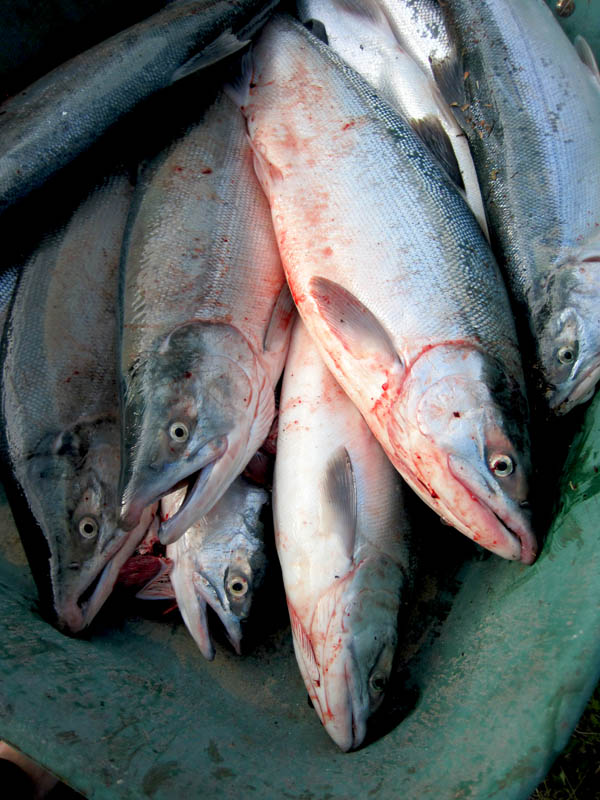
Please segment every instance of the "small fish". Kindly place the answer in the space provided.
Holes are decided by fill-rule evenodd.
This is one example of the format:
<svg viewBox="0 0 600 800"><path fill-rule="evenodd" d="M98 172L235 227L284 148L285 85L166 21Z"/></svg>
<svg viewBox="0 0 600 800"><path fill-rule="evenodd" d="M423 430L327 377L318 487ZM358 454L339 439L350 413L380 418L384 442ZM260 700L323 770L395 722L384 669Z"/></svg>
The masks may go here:
<svg viewBox="0 0 600 800"><path fill-rule="evenodd" d="M116 306L119 253L133 189L126 176L117 174L95 189L77 209L63 229L50 233L22 270L4 334L2 371L3 467L15 518L42 599L52 607L59 626L75 634L89 624L111 591L123 563L129 558L153 521L155 508L144 509L136 527L127 534L118 527L118 477L120 465L120 432L116 361Z"/></svg>
<svg viewBox="0 0 600 800"><path fill-rule="evenodd" d="M510 289L531 330L532 361L539 371L541 394L555 413L563 414L592 397L600 375L600 194L597 189L600 184L600 74L589 46L579 37L574 48L543 0L450 0L445 4L453 19L459 45L464 53L468 110L463 117L487 206L490 230L500 248Z"/></svg>
<svg viewBox="0 0 600 800"><path fill-rule="evenodd" d="M343 751L360 746L370 717L380 706L390 679L398 637L398 614L410 588L410 526L404 510L402 481L358 412L324 364L301 321L295 327L283 381L274 491L274 517L277 549L282 570L297 660L313 705L330 736Z"/></svg>
<svg viewBox="0 0 600 800"><path fill-rule="evenodd" d="M528 507L529 455L528 412L519 347L506 290L488 243L463 198L407 124L337 55L292 18L281 15L270 21L248 58L240 81L230 89L246 117L257 173L268 198L284 267L298 310L327 365L362 414L369 427L406 481L438 514L479 544L506 558L532 563L537 549Z"/></svg>
<svg viewBox="0 0 600 800"><path fill-rule="evenodd" d="M90 146L105 131L146 97L197 70L210 65L245 46L267 18L276 1L270 0L178 0L151 17L114 36L60 66L14 97L6 101L0 108L0 213L45 181L48 177Z"/></svg>
<svg viewBox="0 0 600 800"><path fill-rule="evenodd" d="M123 257L121 362L124 430L121 483L122 523L127 529L137 525L143 509L186 481L189 487L182 505L161 524L160 538L164 545L174 541L212 508L267 437L275 414L274 390L282 370L288 346L290 324L295 311L282 269L267 202L255 177L243 117L229 99L222 93L197 123L151 165L139 188Z"/></svg>
<svg viewBox="0 0 600 800"><path fill-rule="evenodd" d="M190 528L173 544L167 546L167 555L172 563L170 578L181 614L187 627L205 658L213 660L215 652L208 625L207 605L213 609L223 624L229 639L236 652L241 653L242 621L248 616L254 595L263 577L266 562L264 553L263 526L260 520L261 511L268 499L268 493L238 477L212 510ZM185 490L181 489L161 498L161 513L163 517L176 512L185 496Z"/></svg>

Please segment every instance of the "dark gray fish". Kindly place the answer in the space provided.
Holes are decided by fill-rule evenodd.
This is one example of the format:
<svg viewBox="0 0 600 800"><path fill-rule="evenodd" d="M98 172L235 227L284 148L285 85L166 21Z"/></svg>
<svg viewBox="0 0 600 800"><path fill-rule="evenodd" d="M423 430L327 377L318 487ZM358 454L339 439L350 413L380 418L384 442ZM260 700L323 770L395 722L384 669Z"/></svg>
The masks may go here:
<svg viewBox="0 0 600 800"><path fill-rule="evenodd" d="M266 19L277 0L177 0L156 15L118 34L60 66L0 107L0 212L43 183L48 177L90 146L101 134L146 97L193 72L216 62L244 47Z"/></svg>
<svg viewBox="0 0 600 800"><path fill-rule="evenodd" d="M45 579L34 569L41 596L50 598L59 626L75 633L89 624L112 589L121 566L145 534L154 512L146 508L136 529L128 534L118 528L118 480L120 461L120 434L117 377L116 306L119 253L133 189L125 176L116 176L106 181L81 204L65 227L48 236L23 269L4 334L2 374L2 407L5 459L29 512L13 504L15 519L32 565L45 546L38 542L35 526L40 528L49 551Z"/></svg>
<svg viewBox="0 0 600 800"><path fill-rule="evenodd" d="M13 266L8 269L0 273L0 337L10 308L10 304L14 293L20 271L17 266Z"/></svg>
<svg viewBox="0 0 600 800"><path fill-rule="evenodd" d="M500 244L512 293L526 313L535 344L535 361L541 372L545 397L555 413L565 413L590 398L600 377L600 153L600 79L591 51L580 40L576 52L543 0L450 0L446 5L451 12L464 56L468 105L464 118L487 207L491 231Z"/></svg>

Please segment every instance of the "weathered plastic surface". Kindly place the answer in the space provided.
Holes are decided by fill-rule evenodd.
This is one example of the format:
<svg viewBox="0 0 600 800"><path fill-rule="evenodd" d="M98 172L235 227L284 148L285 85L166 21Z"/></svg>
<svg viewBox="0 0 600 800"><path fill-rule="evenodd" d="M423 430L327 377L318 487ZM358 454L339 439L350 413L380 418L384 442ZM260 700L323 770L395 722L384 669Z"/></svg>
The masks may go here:
<svg viewBox="0 0 600 800"><path fill-rule="evenodd" d="M412 615L402 655L405 665L388 704L402 719L388 734L356 753L340 754L324 732L310 707L294 661L290 632L280 616L266 621L264 638L249 654L239 659L222 646L214 663L205 662L181 623L134 618L98 629L88 640L70 640L45 623L36 611L36 594L5 502L0 507L0 735L64 779L91 799L200 797L283 797L298 800L376 796L442 800L453 798L528 798L566 742L600 674L600 396L586 413L582 431L573 443L562 481L556 517L538 562L530 568L485 556L457 533L434 524L422 533L425 553L438 551L437 566L421 577L418 604ZM600 1L579 0L575 14L567 21L577 31L583 30L599 52Z"/></svg>

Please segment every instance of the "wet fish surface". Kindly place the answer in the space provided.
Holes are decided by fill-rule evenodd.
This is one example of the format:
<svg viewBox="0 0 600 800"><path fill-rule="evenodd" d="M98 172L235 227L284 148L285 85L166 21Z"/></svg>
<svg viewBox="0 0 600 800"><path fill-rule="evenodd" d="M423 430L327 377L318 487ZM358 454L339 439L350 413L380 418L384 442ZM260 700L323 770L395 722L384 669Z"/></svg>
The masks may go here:
<svg viewBox="0 0 600 800"><path fill-rule="evenodd" d="M262 509L269 497L265 490L252 485L240 477L235 480L215 506L203 517L195 523L174 543L167 546L167 556L172 562L170 577L179 608L187 628L204 656L211 661L215 655L215 648L211 637L206 607L212 608L222 622L228 638L237 653L241 653L242 623L249 615L254 595L261 583L266 565L264 549L264 526L260 519ZM185 490L181 489L161 498L161 513L163 517L177 510L185 496Z"/></svg>
<svg viewBox="0 0 600 800"><path fill-rule="evenodd" d="M465 59L467 103L463 124L470 140L488 210L491 230L501 250L510 287L520 309L524 311L534 338L533 358L541 374L541 389L551 409L562 414L590 398L600 375L600 197L597 188L600 182L600 79L590 51L585 64L542 0L476 0L453 0L447 3ZM585 60L585 42L577 42Z"/></svg>
<svg viewBox="0 0 600 800"><path fill-rule="evenodd" d="M327 42L348 64L365 78L383 99L399 112L429 148L448 174L464 193L468 204L487 236L485 213L475 169L466 137L436 85L429 70L425 71L406 50L401 47L378 0L358 3L354 0L299 0L298 7L300 19L305 22L317 20L324 25ZM415 31L412 37L405 32L411 42L419 34Z"/></svg>
<svg viewBox="0 0 600 800"><path fill-rule="evenodd" d="M0 212L40 185L51 175L92 144L101 134L146 97L196 70L210 65L245 46L267 17L275 3L254 0L177 0L158 13L63 64L0 106Z"/></svg>
<svg viewBox="0 0 600 800"><path fill-rule="evenodd" d="M190 485L180 509L161 524L160 538L165 545L175 540L201 517L208 513L267 437L275 412L274 389L283 368L294 310L277 249L269 209L253 171L243 118L229 98L221 94L192 128L150 166L139 188L122 261L122 312L121 363L124 429L122 479L122 519L127 527L137 525L141 510L185 481Z"/></svg>
<svg viewBox="0 0 600 800"><path fill-rule="evenodd" d="M144 535L153 517L153 509L145 509L136 528L127 534L118 528L118 480L120 452L120 433L117 376L116 307L119 254L133 189L127 176L115 174L84 199L64 228L49 234L22 271L4 335L2 373L2 411L6 477L15 480L36 523L32 525L13 504L14 515L30 562L36 562L36 551L48 553L44 578L34 569L41 597L49 597L59 626L75 633L89 624L112 589L120 568ZM39 526L43 541L34 530Z"/></svg>
<svg viewBox="0 0 600 800"><path fill-rule="evenodd" d="M314 708L330 736L344 751L361 745L370 716L380 707L390 678L398 637L398 615L410 589L411 562L410 525L405 511L401 479L351 401L326 368L303 323L296 323L283 380L274 489L274 518L277 549L282 570L297 660Z"/></svg>
<svg viewBox="0 0 600 800"><path fill-rule="evenodd" d="M502 556L531 563L537 550L527 506L530 465L527 407L519 349L507 294L492 253L466 203L405 122L347 65L291 17L278 16L268 24L246 63L244 75L230 90L245 114L255 154L255 166L270 203L281 256L295 302L328 367L351 398L393 463L414 490L443 518L471 538Z"/></svg>

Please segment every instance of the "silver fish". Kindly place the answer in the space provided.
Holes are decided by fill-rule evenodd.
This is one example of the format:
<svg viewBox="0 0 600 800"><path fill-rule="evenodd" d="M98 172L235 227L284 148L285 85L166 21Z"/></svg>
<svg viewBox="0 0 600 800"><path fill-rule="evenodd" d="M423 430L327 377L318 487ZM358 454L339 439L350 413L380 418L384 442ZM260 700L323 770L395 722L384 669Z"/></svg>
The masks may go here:
<svg viewBox="0 0 600 800"><path fill-rule="evenodd" d="M294 310L275 242L268 206L255 176L243 118L227 96L221 94L202 119L152 165L138 192L137 207L131 219L123 263L123 322L121 348L124 432L121 486L123 525L136 526L143 509L184 481L190 481L188 493L178 512L161 524L160 539L166 544L175 540L211 509L267 437L275 413L274 389L282 370L289 341L289 328Z"/></svg>
<svg viewBox="0 0 600 800"><path fill-rule="evenodd" d="M255 154L257 172L270 202L282 260L298 310L330 370L354 402L395 466L420 496L446 520L485 547L505 557L531 563L537 550L527 506L530 465L527 406L519 348L506 290L486 240L463 199L407 124L340 58L292 18L278 16L269 23L250 55L240 82L229 90L243 109Z"/></svg>
<svg viewBox="0 0 600 800"><path fill-rule="evenodd" d="M446 4L453 17L465 61L469 105L464 119L487 204L490 228L499 243L512 293L527 317L535 344L535 361L541 372L544 395L553 411L564 414L590 397L600 376L600 102L600 80L592 54L580 40L581 59L542 0L452 0Z"/></svg>
<svg viewBox="0 0 600 800"><path fill-rule="evenodd" d="M428 71L424 71L408 52L401 47L378 0L300 0L297 8L302 21L317 20L324 25L328 44L375 88L379 95L400 113L429 148L464 194L466 200L486 235L488 235L483 202L468 142L461 128Z"/></svg>
<svg viewBox="0 0 600 800"><path fill-rule="evenodd" d="M190 73L207 66L242 48L265 21L276 2L270 0L177 0L158 13L61 65L0 107L0 212L41 184L52 174L92 144L99 136L143 99Z"/></svg>
<svg viewBox="0 0 600 800"><path fill-rule="evenodd" d="M254 594L261 582L266 564L264 552L263 525L260 520L261 511L268 498L267 492L250 484L242 478L237 478L212 510L193 525L174 543L167 547L167 556L172 562L170 578L181 614L188 629L205 658L212 660L215 654L207 619L207 605L213 609L223 624L229 639L236 652L241 653L242 622L249 614ZM161 498L161 513L163 517L176 512L185 496L185 490L181 489Z"/></svg>
<svg viewBox="0 0 600 800"><path fill-rule="evenodd" d="M410 526L404 508L401 480L355 407L327 369L301 321L296 323L285 371L281 397L273 508L277 548L283 576L297 660L314 708L330 736L344 750L358 747L364 738L369 717L381 705L391 674L398 636L398 614L409 590L411 569Z"/></svg>
<svg viewBox="0 0 600 800"><path fill-rule="evenodd" d="M22 493L47 545L35 539L34 527L18 505L12 507L30 561L45 560L43 577L34 569L42 597L50 597L59 626L75 633L89 624L112 589L120 568L145 534L155 512L145 508L135 529L128 534L118 528L118 478L121 452L116 362L116 306L119 253L133 189L127 178L119 175L108 180L82 203L64 228L49 236L23 269L5 332L2 372L2 408L5 456L17 485L17 495Z"/></svg>

